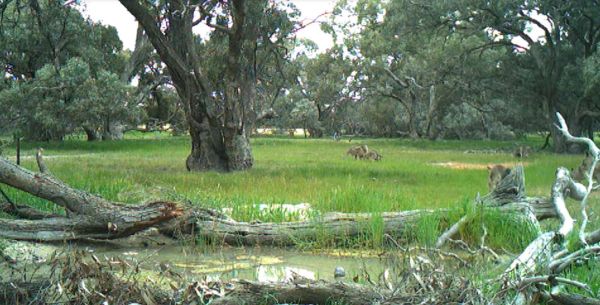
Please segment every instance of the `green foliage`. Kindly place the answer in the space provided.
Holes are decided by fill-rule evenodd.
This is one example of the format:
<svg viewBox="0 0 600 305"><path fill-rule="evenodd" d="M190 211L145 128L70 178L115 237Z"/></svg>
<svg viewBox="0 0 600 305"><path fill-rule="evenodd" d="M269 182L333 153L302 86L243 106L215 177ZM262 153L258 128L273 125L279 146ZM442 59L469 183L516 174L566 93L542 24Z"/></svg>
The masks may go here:
<svg viewBox="0 0 600 305"><path fill-rule="evenodd" d="M485 245L494 249L499 249L503 248L509 251L518 252L525 248L527 245L537 237L537 231L526 219L518 217L507 217L507 214L493 210L476 210L466 214L469 219L466 225L460 229L461 239L471 244L479 245L485 236L484 240Z"/></svg>
<svg viewBox="0 0 600 305"><path fill-rule="evenodd" d="M564 277L584 283L588 285L592 292L590 295L587 291L581 290L572 286L566 287L567 291L576 293L586 295L590 297L596 298L600 297L600 272L598 272L600 265L600 261L596 258L592 258L567 270L564 273Z"/></svg>
<svg viewBox="0 0 600 305"><path fill-rule="evenodd" d="M597 3L586 1L563 2L552 0L520 1L495 1L466 0L440 3L441 12L455 12L447 15L445 22L454 25L449 31L462 34L475 32L486 33L485 43L481 45L481 50L488 48L504 49L509 53L495 63L500 73L497 77L497 90L493 93L495 97L514 100L515 105L528 105L527 109L529 113L546 119L537 119L539 129L541 124L548 131L554 132L554 113L559 110L569 123L569 129L578 134L583 128L591 129L595 118L582 113L597 107L598 100L586 94L586 89L594 86L594 73L590 73L589 67L594 66L592 58L596 56L600 30L593 26L600 18L600 11ZM554 136L557 151L564 151L565 147L561 143L559 138Z"/></svg>
<svg viewBox="0 0 600 305"><path fill-rule="evenodd" d="M521 137L528 132L553 131L554 111L560 111L567 117L574 133L579 133L585 129L594 130L596 119L595 111L573 113L579 109L594 110L597 104L598 70L597 50L600 28L591 26L599 16L597 4L582 2L566 4L550 0L528 1L500 1L490 2L475 0L430 2L406 0L396 1L363 0L357 1L340 1L334 9L330 22L321 25L322 29L332 35L336 45L320 55L302 51L293 61L291 73L301 81L291 84L280 109L284 117L278 122L282 128L304 127L314 135L331 134L336 131L348 134L365 134L390 137L409 136L413 138L510 139Z"/></svg>
<svg viewBox="0 0 600 305"><path fill-rule="evenodd" d="M36 71L36 78L15 82L11 88L0 92L0 102L15 119L16 130L20 130L27 138L38 140L60 140L80 127L85 127L100 131L111 120L117 120L123 122L133 122L138 115L136 105L128 98L129 87L122 82L114 73L102 70L97 73L97 77L93 77L89 65L80 58L75 57L70 59L57 71L56 67L49 64Z"/></svg>
<svg viewBox="0 0 600 305"><path fill-rule="evenodd" d="M441 233L441 229L440 222L441 220L439 215L435 215L431 214L421 218L408 230L407 229L403 237L403 238L411 242L421 245L432 247L434 246L437 239Z"/></svg>
<svg viewBox="0 0 600 305"><path fill-rule="evenodd" d="M3 110L0 118L9 123L2 126L3 131L19 132L28 138L36 140L62 139L68 134L82 127L98 131L105 127L108 119L119 120L123 123L133 122L137 114L127 95L129 90L116 74L121 73L124 66L124 57L120 55L122 44L119 39L115 28L93 23L83 18L80 12L73 8L62 5L60 1L41 1L32 1L25 5L18 1L7 2L0 27L0 43L3 47L3 52L0 56L0 65L7 68L8 76L0 87L0 106Z"/></svg>
<svg viewBox="0 0 600 305"><path fill-rule="evenodd" d="M0 239L0 254L1 256L3 252L8 246L8 241L4 239Z"/></svg>

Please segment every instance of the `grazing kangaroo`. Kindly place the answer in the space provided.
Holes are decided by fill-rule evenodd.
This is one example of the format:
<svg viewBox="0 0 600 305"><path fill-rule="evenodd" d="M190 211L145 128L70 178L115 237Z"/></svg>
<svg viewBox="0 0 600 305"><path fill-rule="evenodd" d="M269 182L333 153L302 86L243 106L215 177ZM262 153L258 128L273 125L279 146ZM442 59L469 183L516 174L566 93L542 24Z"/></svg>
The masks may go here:
<svg viewBox="0 0 600 305"><path fill-rule="evenodd" d="M360 146L355 146L350 148L347 152L346 154L354 157L354 159L364 159L367 155L369 152L367 145L358 145Z"/></svg>
<svg viewBox="0 0 600 305"><path fill-rule="evenodd" d="M488 183L488 187L490 192L491 192L497 187L501 180L505 177L510 173L511 169L506 167L502 165L496 165L492 166L487 166L489 172Z"/></svg>
<svg viewBox="0 0 600 305"><path fill-rule="evenodd" d="M514 150L513 155L514 156L518 158L527 158L530 154L532 151L531 147L524 145L520 145Z"/></svg>
<svg viewBox="0 0 600 305"><path fill-rule="evenodd" d="M381 160L382 159L382 155L380 155L377 151L373 150L371 150L366 154L366 158L370 160L377 161Z"/></svg>

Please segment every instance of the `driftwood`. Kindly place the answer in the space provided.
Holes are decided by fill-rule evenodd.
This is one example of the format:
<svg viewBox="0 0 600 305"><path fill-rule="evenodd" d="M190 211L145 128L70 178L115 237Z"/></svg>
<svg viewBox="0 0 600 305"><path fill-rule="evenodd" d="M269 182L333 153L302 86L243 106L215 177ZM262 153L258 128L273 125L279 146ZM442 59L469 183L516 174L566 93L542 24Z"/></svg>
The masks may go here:
<svg viewBox="0 0 600 305"><path fill-rule="evenodd" d="M599 246L586 246L600 241L600 233L596 231L589 234L585 232L587 220L586 205L587 198L592 190L592 184L590 180L587 188L572 179L569 172L566 168L558 168L556 172L556 179L551 192L551 200L561 224L557 231L546 232L541 234L510 264L501 277L501 282L505 283L505 288L514 288L518 292L515 298L510 301L511 304L534 304L547 293L538 286L530 284L545 276L553 280L548 281L552 289L551 300L560 304L597 304L598 300L566 294L560 291L561 286L570 285L589 291L586 284L566 279L558 282L555 275L564 270L575 262L585 260L591 257L597 257L600 250ZM565 200L567 196L581 202L583 221L579 235L584 248L571 253L564 246L566 236L572 232L574 221L566 207ZM566 123L561 115L557 113L559 124L558 128L568 141L582 143L587 145L590 153L594 158L590 171L594 170L595 165L600 156L600 151L591 139L574 137L569 133Z"/></svg>
<svg viewBox="0 0 600 305"><path fill-rule="evenodd" d="M45 213L10 202L8 211L18 216L25 216L30 219L0 219L0 237L12 239L48 241L94 238L111 239L127 236L183 214L183 209L177 204L170 202L156 202L140 205L129 205L111 202L101 197L79 190L72 188L50 174L43 161L41 151L37 155L37 160L41 173L35 173L12 163L0 157L0 182L52 202L64 208L67 212L67 216L59 216ZM5 202L2 207L5 211L7 207Z"/></svg>
<svg viewBox="0 0 600 305"><path fill-rule="evenodd" d="M370 276L366 273L355 276L354 281L363 281L367 284L358 284L347 279L331 282L311 280L295 275L283 282L275 283L240 280L224 281L210 281L199 279L188 281L178 273L166 267L160 271L142 270L138 262L132 261L127 263L119 259L97 257L89 253L76 251L54 256L47 261L50 277L30 278L22 281L26 266L14 267L15 275L6 282L0 282L0 304L4 300L8 304L53 304L62 303L66 300L72 300L79 304L216 304L224 305L237 304L255 305L272 304L347 304L351 305L376 304L459 304L472 305L485 303L481 291L475 287L474 282L445 269L443 263L435 263L440 254L418 254L414 256L407 254L412 259L394 276Z"/></svg>
<svg viewBox="0 0 600 305"><path fill-rule="evenodd" d="M559 218L561 225L556 231L541 232L535 240L530 243L522 253L515 258L498 280L503 285L501 297L505 298L507 304L534 304L543 298L550 304L599 304L599 300L560 291L561 286L570 285L589 291L587 284L555 276L575 263L600 257L600 245L594 245L600 242L600 229L589 233L585 232L588 219L586 211L587 199L593 188L592 179L588 179L587 187L575 181L566 168L557 168L556 177L549 198L529 198L525 196L524 176L522 166L517 166L510 174L503 178L497 187L490 193L478 199L476 204L487 207L495 206L501 209L517 205L523 207L523 215L539 228L537 221L548 218ZM581 202L583 220L579 235L583 248L572 252L564 249L565 237L573 231L574 221L566 207L566 197L568 197ZM596 164L600 158L600 151L591 139L571 137L564 119L557 113L559 123L557 127L569 141L586 144L593 159L588 177L591 177ZM465 216L440 236L436 244L438 248L450 240L469 219ZM552 293L548 293L539 287L552 287ZM505 293L509 291L517 292L514 298Z"/></svg>

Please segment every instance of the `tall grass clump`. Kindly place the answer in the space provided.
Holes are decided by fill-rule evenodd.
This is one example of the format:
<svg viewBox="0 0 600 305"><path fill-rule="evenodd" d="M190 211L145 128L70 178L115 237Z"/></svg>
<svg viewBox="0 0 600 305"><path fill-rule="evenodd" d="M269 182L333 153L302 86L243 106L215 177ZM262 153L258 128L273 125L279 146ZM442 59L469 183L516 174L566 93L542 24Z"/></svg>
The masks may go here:
<svg viewBox="0 0 600 305"><path fill-rule="evenodd" d="M590 295L588 292L580 290L571 286L567 286L567 291L582 294L590 296L588 297L599 298L600 296L600 260L592 257L588 260L569 269L564 272L564 276L567 278L579 281L580 282L588 284L589 287L592 293Z"/></svg>
<svg viewBox="0 0 600 305"><path fill-rule="evenodd" d="M537 237L538 231L530 222L516 214L512 217L505 212L489 209L475 208L467 214L469 220L460 230L461 239L469 243L479 245L482 241L483 234L485 245L494 249L505 249L509 251L518 252L522 251L527 245Z"/></svg>

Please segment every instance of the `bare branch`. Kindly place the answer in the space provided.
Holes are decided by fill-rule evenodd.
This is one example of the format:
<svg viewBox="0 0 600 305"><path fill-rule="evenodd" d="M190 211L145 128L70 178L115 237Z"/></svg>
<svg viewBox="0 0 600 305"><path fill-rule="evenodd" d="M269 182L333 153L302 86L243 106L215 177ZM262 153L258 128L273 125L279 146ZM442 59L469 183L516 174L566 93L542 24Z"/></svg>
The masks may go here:
<svg viewBox="0 0 600 305"><path fill-rule="evenodd" d="M38 167L41 173L46 174L50 174L49 170L48 169L43 160L43 148L39 148L36 154L36 159Z"/></svg>
<svg viewBox="0 0 600 305"><path fill-rule="evenodd" d="M455 235L459 232L460 228L466 223L468 219L467 216L464 216L458 221L442 234L440 236L436 242L435 247L436 248L440 248L449 240Z"/></svg>
<svg viewBox="0 0 600 305"><path fill-rule="evenodd" d="M536 277L531 277L523 279L519 284L519 289L521 290L530 285L537 283L549 283L554 286L558 283L560 283L574 286L581 289L586 291L592 293L592 292L588 285L584 283L577 281L561 277L549 276L534 276Z"/></svg>
<svg viewBox="0 0 600 305"><path fill-rule="evenodd" d="M295 33L313 24L318 22L318 19L324 16L329 15L332 13L328 11L327 11L320 14L314 18L305 23L304 24L304 20L302 21L300 21L299 26L294 29L293 32Z"/></svg>
<svg viewBox="0 0 600 305"><path fill-rule="evenodd" d="M548 269L554 274L562 273L566 268L576 261L580 261L590 256L594 257L600 254L600 246L593 246L584 248L560 258L554 260L548 265Z"/></svg>
<svg viewBox="0 0 600 305"><path fill-rule="evenodd" d="M593 160L588 173L589 177L593 177L593 172L600 157L600 150L591 139L584 137L575 137L571 135L568 129L566 122L560 113L556 113L559 124L560 125L556 125L557 129L565 136L566 140L570 142L583 144L587 146L590 154L593 158ZM588 221L587 210L586 212L587 204L587 200L589 195L593 189L593 182L591 178L588 178L588 182L587 191L581 200L582 215L583 219L579 234L580 239L583 244L587 244L586 238L585 231ZM576 188L577 186L575 183L574 185Z"/></svg>
<svg viewBox="0 0 600 305"><path fill-rule="evenodd" d="M212 18L213 18L212 14L201 5L198 5L198 8L202 16L197 19L198 20L193 21L192 26L195 26L204 21L207 26L223 32L228 34L232 34L232 30L229 28L225 26L214 23L212 23Z"/></svg>
<svg viewBox="0 0 600 305"><path fill-rule="evenodd" d="M519 14L521 17L521 19L525 20L534 24L543 30L545 34L545 36L550 47L552 48L554 47L554 43L551 32L551 29L550 29L543 25L540 21L530 17L523 10L519 10Z"/></svg>
<svg viewBox="0 0 600 305"><path fill-rule="evenodd" d="M386 67L384 70L395 82L403 88L408 88L408 84L393 73L390 69Z"/></svg>

